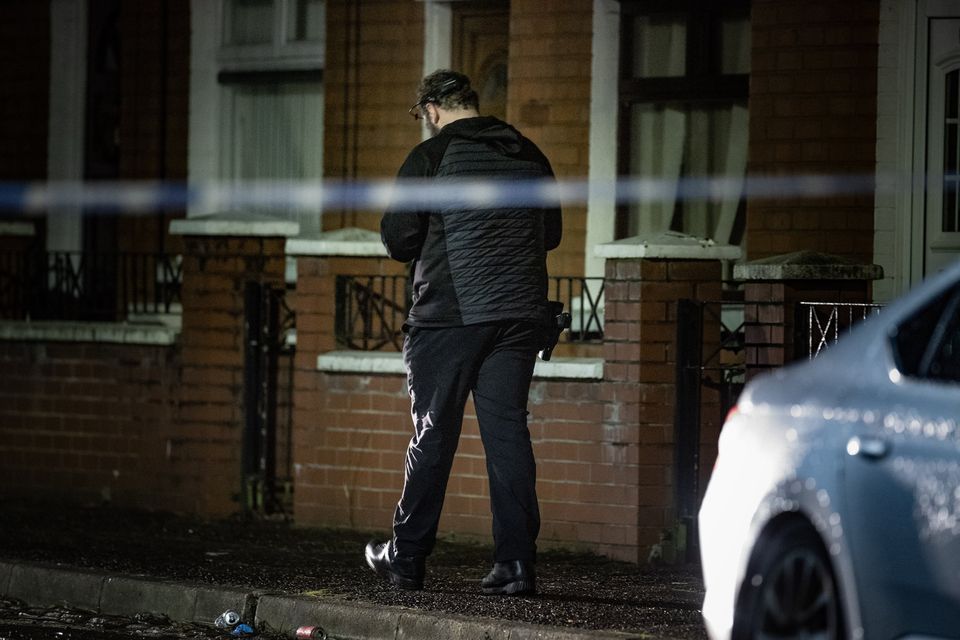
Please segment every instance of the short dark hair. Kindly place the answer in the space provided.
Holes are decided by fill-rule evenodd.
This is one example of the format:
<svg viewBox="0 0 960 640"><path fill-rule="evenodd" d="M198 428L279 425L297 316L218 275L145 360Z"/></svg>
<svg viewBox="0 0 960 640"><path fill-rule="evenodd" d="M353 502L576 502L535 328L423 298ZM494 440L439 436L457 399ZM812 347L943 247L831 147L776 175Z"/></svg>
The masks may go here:
<svg viewBox="0 0 960 640"><path fill-rule="evenodd" d="M434 103L442 108L450 110L455 109L471 108L478 109L479 105L478 94L471 88L469 78L461 73L446 69L440 69L424 77L418 88L417 105L421 107L428 103Z"/></svg>

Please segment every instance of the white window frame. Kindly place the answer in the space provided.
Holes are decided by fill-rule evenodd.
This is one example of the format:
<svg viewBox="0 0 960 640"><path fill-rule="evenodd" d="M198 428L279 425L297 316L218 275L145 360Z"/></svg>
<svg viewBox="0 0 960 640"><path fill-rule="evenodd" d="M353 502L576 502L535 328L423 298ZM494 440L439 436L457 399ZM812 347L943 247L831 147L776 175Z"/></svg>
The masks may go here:
<svg viewBox="0 0 960 640"><path fill-rule="evenodd" d="M293 0L273 0L273 17L272 42L268 44L255 44L231 45L226 43L224 37L231 22L232 4L229 0L220 0L222 20L220 23L218 60L221 65L221 70L234 71L249 71L266 70L271 71L313 69L323 69L325 62L325 40L304 42L288 41L286 35L287 21Z"/></svg>
<svg viewBox="0 0 960 640"><path fill-rule="evenodd" d="M223 134L223 123L231 119L229 92L219 80L220 72L296 71L324 69L325 63L325 43L284 43L286 22L274 19L274 41L271 45L223 46L229 0L191 0L191 55L188 163L188 179L191 184L213 184L223 179L225 152ZM188 204L187 218L227 212L218 209L216 201L201 198ZM274 14L283 17L290 0L274 0Z"/></svg>
<svg viewBox="0 0 960 640"><path fill-rule="evenodd" d="M588 176L589 180L584 273L586 277L601 277L605 275L605 258L595 255L594 247L614 241L616 218L616 203L610 195L617 178L617 148L620 6L618 0L594 0L593 11L593 26L589 142Z"/></svg>

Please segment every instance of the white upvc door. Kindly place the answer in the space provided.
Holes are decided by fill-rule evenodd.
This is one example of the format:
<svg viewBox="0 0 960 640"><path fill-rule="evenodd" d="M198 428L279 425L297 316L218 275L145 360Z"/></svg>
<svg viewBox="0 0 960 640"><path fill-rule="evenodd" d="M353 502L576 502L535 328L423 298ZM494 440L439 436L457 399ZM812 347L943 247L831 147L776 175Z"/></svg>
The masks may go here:
<svg viewBox="0 0 960 640"><path fill-rule="evenodd" d="M924 219L924 275L934 274L960 258L960 17L952 18L930 18L928 22L929 51L928 66L927 175L927 195Z"/></svg>

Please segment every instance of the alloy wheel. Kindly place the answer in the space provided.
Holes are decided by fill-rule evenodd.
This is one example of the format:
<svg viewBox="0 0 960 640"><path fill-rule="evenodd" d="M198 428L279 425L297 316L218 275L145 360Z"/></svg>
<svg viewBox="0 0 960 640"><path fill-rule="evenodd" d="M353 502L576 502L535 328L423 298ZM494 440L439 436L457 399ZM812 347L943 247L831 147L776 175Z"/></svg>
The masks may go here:
<svg viewBox="0 0 960 640"><path fill-rule="evenodd" d="M839 618L837 596L834 579L821 549L804 545L784 553L771 567L762 580L762 586L754 621L756 625L754 638L766 640L793 638L811 640L834 640L839 637Z"/></svg>

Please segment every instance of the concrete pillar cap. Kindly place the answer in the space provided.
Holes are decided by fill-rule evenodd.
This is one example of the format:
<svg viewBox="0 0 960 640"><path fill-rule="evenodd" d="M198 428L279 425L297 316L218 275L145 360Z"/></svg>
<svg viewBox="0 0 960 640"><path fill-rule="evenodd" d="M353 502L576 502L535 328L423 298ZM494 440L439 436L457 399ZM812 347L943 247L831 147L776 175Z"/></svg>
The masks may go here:
<svg viewBox="0 0 960 640"><path fill-rule="evenodd" d="M199 236L249 236L272 237L289 237L298 235L300 226L298 222L250 212L224 212L171 221L169 230L172 235Z"/></svg>
<svg viewBox="0 0 960 640"><path fill-rule="evenodd" d="M639 235L596 246L593 251L597 257L618 259L629 258L643 258L701 260L737 260L743 255L739 246L717 244L711 239L700 238L673 231L664 231Z"/></svg>
<svg viewBox="0 0 960 640"><path fill-rule="evenodd" d="M287 255L298 256L345 256L368 257L387 257L387 252L382 243L378 232L366 229L350 227L321 233L311 236L304 236L287 239L285 251Z"/></svg>
<svg viewBox="0 0 960 640"><path fill-rule="evenodd" d="M742 264L734 265L734 280L751 281L765 280L774 281L797 280L877 280L883 278L883 268L878 264L859 264L849 258L810 250L803 250L751 261Z"/></svg>

